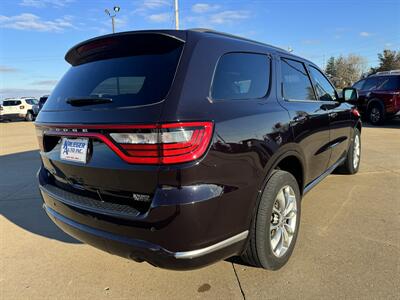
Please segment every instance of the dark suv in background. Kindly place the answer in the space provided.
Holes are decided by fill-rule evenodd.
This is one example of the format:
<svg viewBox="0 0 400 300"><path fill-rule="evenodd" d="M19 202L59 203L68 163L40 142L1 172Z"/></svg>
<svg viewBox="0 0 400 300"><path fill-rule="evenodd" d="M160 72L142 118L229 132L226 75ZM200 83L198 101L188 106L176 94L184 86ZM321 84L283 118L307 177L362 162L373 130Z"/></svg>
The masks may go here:
<svg viewBox="0 0 400 300"><path fill-rule="evenodd" d="M395 71L379 72L355 83L352 87L358 89L359 99L355 102L362 116L372 124L377 125L383 124L386 120L392 118L398 114L400 110L400 70L393 70Z"/></svg>
<svg viewBox="0 0 400 300"><path fill-rule="evenodd" d="M248 263L270 269L277 269L283 266L291 255L298 235L302 196L335 169L340 168L342 173L355 174L359 169L361 150L361 124L358 111L340 97L330 82L315 64L275 47L238 37L206 30L160 30L128 32L104 36L86 41L69 50L65 58L72 66L52 92L40 113L36 122L42 165L38 174L39 185L47 214L63 230L78 239L108 252L138 261L146 261L156 266L174 269L188 269L202 266L239 254ZM344 89L344 98L353 99L357 97L356 89Z"/></svg>

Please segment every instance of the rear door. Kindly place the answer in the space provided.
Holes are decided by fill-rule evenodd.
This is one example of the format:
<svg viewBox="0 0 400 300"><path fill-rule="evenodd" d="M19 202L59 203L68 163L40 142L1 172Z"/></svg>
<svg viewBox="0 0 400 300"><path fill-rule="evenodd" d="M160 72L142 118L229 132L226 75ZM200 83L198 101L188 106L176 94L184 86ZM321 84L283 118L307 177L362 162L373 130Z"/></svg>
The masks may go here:
<svg viewBox="0 0 400 300"><path fill-rule="evenodd" d="M351 108L348 103L338 101L338 96L335 88L320 70L314 66L309 65L309 70L319 102L324 102L324 109L329 112L330 132L330 142L329 146L331 149L331 155L329 165L330 167L346 155L348 149L352 123L351 120Z"/></svg>
<svg viewBox="0 0 400 300"><path fill-rule="evenodd" d="M303 62L287 58L280 58L280 70L282 98L281 104L289 111L291 122L291 126L294 136L294 141L300 145L304 155L307 165L306 184L317 178L327 169L330 158L331 152L329 145L330 138L329 133L329 111L324 106L326 102L317 100L307 69Z"/></svg>

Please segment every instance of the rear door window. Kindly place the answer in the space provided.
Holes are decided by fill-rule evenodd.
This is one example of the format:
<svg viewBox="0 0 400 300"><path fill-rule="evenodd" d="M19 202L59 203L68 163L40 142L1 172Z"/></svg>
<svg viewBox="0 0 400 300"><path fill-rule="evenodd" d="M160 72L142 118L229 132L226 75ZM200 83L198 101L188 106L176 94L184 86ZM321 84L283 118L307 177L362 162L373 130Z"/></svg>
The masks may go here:
<svg viewBox="0 0 400 300"><path fill-rule="evenodd" d="M267 95L270 78L270 59L267 55L248 53L228 53L221 57L216 68L211 89L211 98L215 100L232 100L255 99L262 98Z"/></svg>
<svg viewBox="0 0 400 300"><path fill-rule="evenodd" d="M289 59L281 58L281 66L282 94L283 98L290 100L316 100L313 88L305 67L303 63Z"/></svg>

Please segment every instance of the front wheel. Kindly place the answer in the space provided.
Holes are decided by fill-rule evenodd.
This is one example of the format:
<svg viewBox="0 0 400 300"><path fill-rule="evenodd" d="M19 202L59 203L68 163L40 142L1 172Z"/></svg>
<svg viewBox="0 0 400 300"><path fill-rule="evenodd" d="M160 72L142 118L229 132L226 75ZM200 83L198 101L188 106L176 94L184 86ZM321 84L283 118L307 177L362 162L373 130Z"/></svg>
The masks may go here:
<svg viewBox="0 0 400 300"><path fill-rule="evenodd" d="M368 121L373 125L379 125L383 124L385 120L385 116L384 111L381 105L378 104L374 102L368 110Z"/></svg>
<svg viewBox="0 0 400 300"><path fill-rule="evenodd" d="M246 249L241 258L249 264L271 270L276 270L284 266L292 254L297 238L300 220L300 207L301 193L297 182L293 175L285 171L277 170L270 176L261 197L252 224L250 231L248 244Z"/></svg>

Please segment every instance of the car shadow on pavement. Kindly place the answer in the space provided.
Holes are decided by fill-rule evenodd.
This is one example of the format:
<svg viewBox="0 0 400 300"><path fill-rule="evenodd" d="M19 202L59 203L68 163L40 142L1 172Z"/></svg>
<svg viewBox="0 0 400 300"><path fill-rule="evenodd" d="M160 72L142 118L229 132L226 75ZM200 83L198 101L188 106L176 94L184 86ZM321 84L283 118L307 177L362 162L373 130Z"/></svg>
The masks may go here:
<svg viewBox="0 0 400 300"><path fill-rule="evenodd" d="M367 122L363 122L363 127L372 128L385 128L396 129L400 129L400 117L396 117L396 118L388 120L384 123L385 124L375 126L370 124Z"/></svg>
<svg viewBox="0 0 400 300"><path fill-rule="evenodd" d="M36 178L36 173L40 165L40 160L38 150L30 151L0 156L0 213L8 220L18 226L34 234L68 243L81 243L60 230L47 216L42 207L42 200L38 188Z"/></svg>

